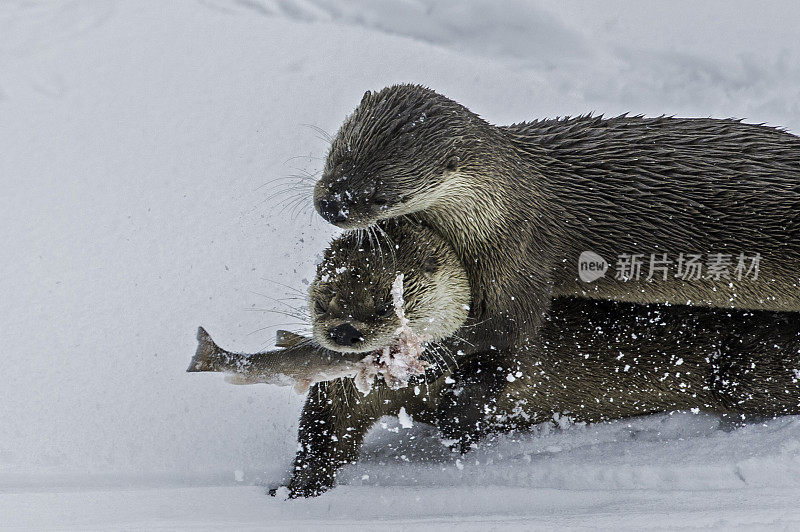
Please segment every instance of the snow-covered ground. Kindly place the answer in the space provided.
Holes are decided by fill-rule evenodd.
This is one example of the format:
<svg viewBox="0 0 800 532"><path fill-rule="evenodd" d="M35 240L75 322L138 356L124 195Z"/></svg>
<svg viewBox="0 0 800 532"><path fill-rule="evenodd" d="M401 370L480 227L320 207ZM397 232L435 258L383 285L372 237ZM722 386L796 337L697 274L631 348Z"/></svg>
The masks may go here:
<svg viewBox="0 0 800 532"><path fill-rule="evenodd" d="M202 323L223 346L250 351L271 345L276 328L302 328L293 318L258 310L283 308L272 297L292 297L312 275L314 260L334 230L315 217L307 195L292 196L286 176L319 170L327 143L314 127L333 133L364 91L404 80L428 84L497 123L584 112L739 117L800 130L800 10L794 2L580 2L416 0L199 0L195 1L9 0L0 3L0 301L3 352L0 423L0 528L251 528L321 526L403 528L522 528L797 528L800 521L800 418L784 418L731 431L709 416L678 414L500 438L459 460L440 445L429 427L402 428L390 419L371 433L361 462L343 470L340 487L316 500L287 502L266 497L258 484L278 481L292 458L301 399L288 388L228 386L219 376L183 373L194 348L194 328Z"/></svg>

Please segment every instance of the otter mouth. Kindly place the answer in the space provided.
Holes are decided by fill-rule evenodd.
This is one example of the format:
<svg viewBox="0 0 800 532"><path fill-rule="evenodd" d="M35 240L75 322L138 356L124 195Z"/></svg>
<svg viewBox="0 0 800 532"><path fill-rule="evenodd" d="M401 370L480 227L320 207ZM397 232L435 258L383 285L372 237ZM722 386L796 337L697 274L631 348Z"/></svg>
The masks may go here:
<svg viewBox="0 0 800 532"><path fill-rule="evenodd" d="M315 208L322 218L334 225L343 229L349 229L366 228L383 219L395 217L401 214L405 214L402 210L411 197L410 195L395 197L384 192L372 191L355 192L347 190L346 191L328 192L314 199Z"/></svg>
<svg viewBox="0 0 800 532"><path fill-rule="evenodd" d="M387 199L386 202L381 204L373 204L365 206L361 205L352 205L344 206L333 211L326 209L318 209L318 211L323 218L330 223L342 229L355 229L368 227L383 219L393 217L392 211L400 204L396 203L390 205Z"/></svg>
<svg viewBox="0 0 800 532"><path fill-rule="evenodd" d="M376 194L371 200L370 203L374 205L378 206L379 209L384 208L385 209L389 207L390 200L385 196Z"/></svg>
<svg viewBox="0 0 800 532"><path fill-rule="evenodd" d="M393 338L368 338L362 337L355 343L348 345L343 345L332 338L328 337L324 339L317 339L318 343L327 349L343 353L358 353L369 354L382 351L384 347L392 343Z"/></svg>
<svg viewBox="0 0 800 532"><path fill-rule="evenodd" d="M391 342L393 338L391 333L380 331L361 323L346 321L333 320L326 323L322 322L315 325L313 334L318 343L329 350L345 353L362 353L366 354L380 350Z"/></svg>

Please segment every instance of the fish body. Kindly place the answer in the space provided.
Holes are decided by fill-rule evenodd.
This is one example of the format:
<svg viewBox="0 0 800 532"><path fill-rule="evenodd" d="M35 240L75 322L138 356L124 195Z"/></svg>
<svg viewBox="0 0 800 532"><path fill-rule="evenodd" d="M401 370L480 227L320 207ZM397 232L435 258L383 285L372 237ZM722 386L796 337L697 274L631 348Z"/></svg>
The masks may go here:
<svg viewBox="0 0 800 532"><path fill-rule="evenodd" d="M277 349L251 354L230 352L218 346L203 327L199 327L197 333L198 347L186 372L218 372L227 374L226 379L230 383L239 385L264 383L282 386L293 386L298 393L304 393L311 384L346 377L356 377L368 365L373 365L373 356L362 353L340 353L323 348L312 339L284 331L279 331L276 344Z"/></svg>

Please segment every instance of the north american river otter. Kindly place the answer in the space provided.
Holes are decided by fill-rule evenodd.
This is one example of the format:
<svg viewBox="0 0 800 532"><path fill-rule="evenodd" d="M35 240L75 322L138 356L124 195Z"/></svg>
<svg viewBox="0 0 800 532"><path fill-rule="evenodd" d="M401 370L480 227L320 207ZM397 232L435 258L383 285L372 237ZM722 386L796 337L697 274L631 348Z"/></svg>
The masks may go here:
<svg viewBox="0 0 800 532"><path fill-rule="evenodd" d="M557 412L578 421L594 422L663 411L698 409L741 418L800 413L800 324L791 313L727 310L685 306L645 305L574 298L557 298L541 330L544 349L535 356L520 357L513 369L505 368L491 379L499 387L488 395L481 376L498 372L490 357L461 340L472 326L464 324L463 274L454 251L436 234L409 223L386 223L382 240L360 240L357 234L349 233L332 242L309 293L316 331L326 331L333 346L346 339L335 330L343 323L358 323L358 342L349 345L350 351L369 350L386 342L397 322L384 308L397 273L403 273L417 288L407 290L405 306L416 327L426 328L438 342L425 355L435 364L426 375L395 391L379 383L366 397L358 391L350 378L315 384L310 391L300 420L299 447L289 487L289 497L316 496L333 485L338 468L357 459L359 448L368 429L383 415L396 415L401 407L418 421L435 423L445 437L459 437L462 448L468 448L477 435L520 428L551 419ZM302 346L315 353L321 348L312 342L294 340L290 356L301 366L304 362ZM247 356L245 368L259 367L259 358L281 356L279 351ZM243 364L236 355L228 353L228 372ZM455 298L436 285L458 287ZM452 372L463 372L463 377L455 380ZM441 313L454 312L453 319Z"/></svg>
<svg viewBox="0 0 800 532"><path fill-rule="evenodd" d="M727 308L800 311L800 138L778 129L731 120L621 117L606 119L590 116L494 126L456 102L418 85L397 85L366 95L335 136L314 195L315 207L324 218L343 228L365 228L385 219L413 216L442 235L455 249L467 271L473 293L471 343L485 350L519 347L535 337L554 297L577 296L641 303L691 304ZM628 257L631 268L618 259L619 275L614 270L592 283L582 282L578 274L579 257L587 251L607 260ZM692 257L694 268L686 275Z"/></svg>
<svg viewBox="0 0 800 532"><path fill-rule="evenodd" d="M466 322L471 302L471 289L464 267L450 245L435 232L419 224L384 222L378 239L369 239L360 231L349 232L336 239L325 252L309 291L309 308L314 336L318 343L328 349L343 352L368 352L388 345L400 324L393 308L392 286L398 274L402 272L405 315L412 330L434 342L452 336Z"/></svg>
<svg viewBox="0 0 800 532"><path fill-rule="evenodd" d="M723 308L800 311L800 138L778 129L733 120L620 117L609 119L587 116L499 126L491 125L463 106L431 90L415 85L398 85L373 93L367 92L356 110L347 118L334 139L314 195L315 205L322 217L343 228L375 227L381 219L414 218L435 230L455 248L469 276L473 299L466 339L481 355L452 377L482 398L504 387L502 375L544 355L539 330L554 298L574 296L649 304L685 304ZM579 271L585 256L599 274L586 279ZM605 259L618 259L613 269Z"/></svg>

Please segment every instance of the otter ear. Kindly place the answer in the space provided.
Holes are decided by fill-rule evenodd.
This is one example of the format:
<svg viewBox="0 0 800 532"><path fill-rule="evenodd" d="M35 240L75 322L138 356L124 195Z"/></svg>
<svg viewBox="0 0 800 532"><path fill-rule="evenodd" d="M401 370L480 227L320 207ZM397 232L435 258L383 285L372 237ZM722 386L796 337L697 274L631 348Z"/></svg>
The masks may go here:
<svg viewBox="0 0 800 532"><path fill-rule="evenodd" d="M458 169L460 162L460 158L456 155L451 155L446 159L445 164L445 170L450 171L455 171Z"/></svg>

